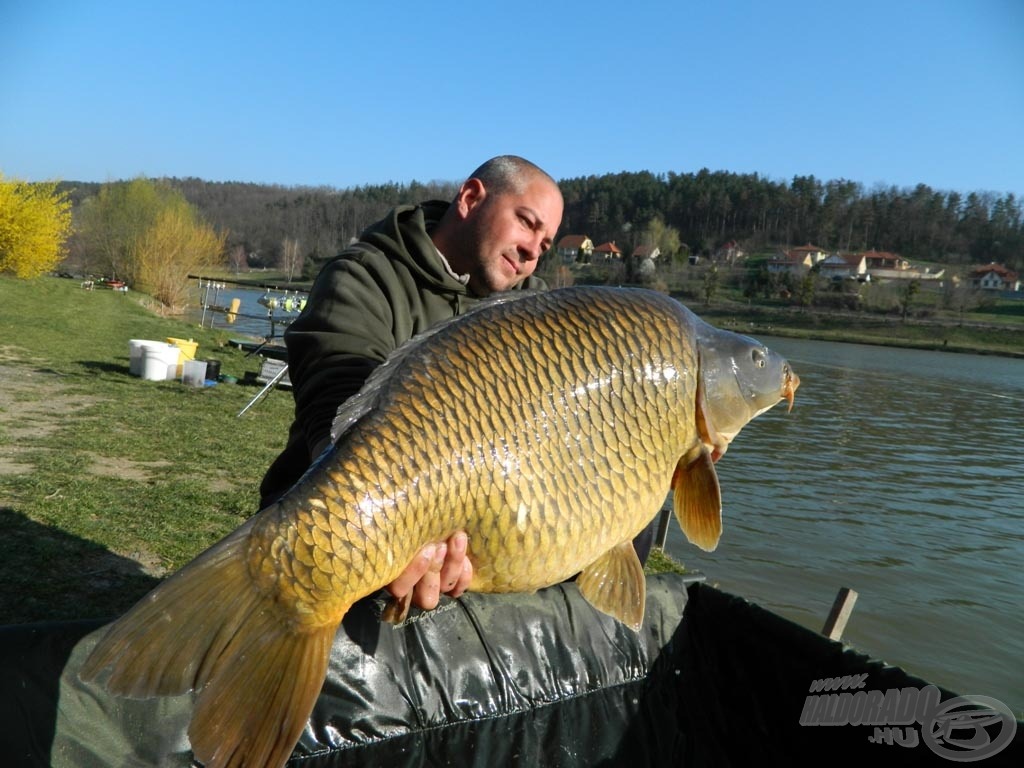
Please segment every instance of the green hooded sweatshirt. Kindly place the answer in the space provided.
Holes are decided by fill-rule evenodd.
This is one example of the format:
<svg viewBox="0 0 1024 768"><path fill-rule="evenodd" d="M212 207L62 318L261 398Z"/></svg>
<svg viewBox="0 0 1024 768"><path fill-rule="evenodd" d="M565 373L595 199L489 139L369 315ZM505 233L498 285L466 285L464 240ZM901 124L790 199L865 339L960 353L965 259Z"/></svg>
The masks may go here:
<svg viewBox="0 0 1024 768"><path fill-rule="evenodd" d="M448 268L428 235L450 203L433 201L416 206L398 206L324 267L314 282L305 310L285 331L289 371L295 402L295 415L286 447L266 473L261 486L263 508L277 499L301 477L329 439L331 426L338 407L361 388L370 373L404 342L442 321L461 314L481 300ZM518 288L546 289L543 280L530 276Z"/></svg>

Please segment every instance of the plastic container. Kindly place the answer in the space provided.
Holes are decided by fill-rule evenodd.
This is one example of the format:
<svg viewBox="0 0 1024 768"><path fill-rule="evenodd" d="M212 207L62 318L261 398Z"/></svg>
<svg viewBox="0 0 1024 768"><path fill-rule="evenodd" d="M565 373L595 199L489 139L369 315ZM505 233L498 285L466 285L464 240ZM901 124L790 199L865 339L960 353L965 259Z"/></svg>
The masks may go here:
<svg viewBox="0 0 1024 768"><path fill-rule="evenodd" d="M152 345L143 346L141 374L143 379L150 380L163 381L175 378L178 358L180 351L175 345L156 342Z"/></svg>
<svg viewBox="0 0 1024 768"><path fill-rule="evenodd" d="M207 365L206 361L188 360L183 363L182 383L189 386L200 387L204 387L206 376Z"/></svg>
<svg viewBox="0 0 1024 768"><path fill-rule="evenodd" d="M131 339L129 342L129 374L142 377L143 357L143 352L145 347L150 346L168 346L163 342L154 340L136 339Z"/></svg>
<svg viewBox="0 0 1024 768"><path fill-rule="evenodd" d="M179 355L177 363L177 369L174 378L180 377L183 373L183 365L186 361L195 359L198 344L191 339L187 340L173 337L169 337L165 340L179 349Z"/></svg>
<svg viewBox="0 0 1024 768"><path fill-rule="evenodd" d="M206 365L206 379L212 381L218 381L220 376L221 362L216 359L208 359L205 361Z"/></svg>

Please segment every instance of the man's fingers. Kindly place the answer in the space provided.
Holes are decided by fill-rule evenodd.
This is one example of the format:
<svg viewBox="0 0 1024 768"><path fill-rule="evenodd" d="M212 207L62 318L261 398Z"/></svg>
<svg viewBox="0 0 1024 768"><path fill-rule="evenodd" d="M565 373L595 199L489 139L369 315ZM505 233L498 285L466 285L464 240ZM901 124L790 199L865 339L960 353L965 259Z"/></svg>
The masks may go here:
<svg viewBox="0 0 1024 768"><path fill-rule="evenodd" d="M430 544L421 549L410 565L391 583L387 586L387 590L395 597L400 599L407 595L428 571L435 558L437 544Z"/></svg>
<svg viewBox="0 0 1024 768"><path fill-rule="evenodd" d="M464 531L458 531L447 540L447 553L440 577L441 591L446 594L450 594L457 585L463 572L468 542L468 536Z"/></svg>
<svg viewBox="0 0 1024 768"><path fill-rule="evenodd" d="M472 579L473 571L473 566L468 557L463 560L463 567L454 587L445 593L454 598L461 596L468 588Z"/></svg>
<svg viewBox="0 0 1024 768"><path fill-rule="evenodd" d="M436 607L439 601L441 590L441 571L444 563L447 546L443 542L435 548L434 555L427 570L415 585L413 592L413 604L423 610L431 610Z"/></svg>
<svg viewBox="0 0 1024 768"><path fill-rule="evenodd" d="M427 545L421 549L412 562L386 589L396 598L401 599L411 595L411 603L424 611L436 608L442 593L457 597L467 589L472 579L472 565L467 556L468 536L464 531L458 531L446 541Z"/></svg>

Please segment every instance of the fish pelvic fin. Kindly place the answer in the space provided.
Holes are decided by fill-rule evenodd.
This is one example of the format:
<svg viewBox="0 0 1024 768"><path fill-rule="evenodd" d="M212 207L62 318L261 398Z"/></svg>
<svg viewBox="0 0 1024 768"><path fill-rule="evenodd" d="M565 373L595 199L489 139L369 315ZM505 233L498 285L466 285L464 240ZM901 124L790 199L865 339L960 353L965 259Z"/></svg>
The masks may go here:
<svg viewBox="0 0 1024 768"><path fill-rule="evenodd" d="M247 523L157 587L108 628L78 673L84 682L99 681L111 694L139 698L199 691L188 733L195 757L208 768L236 768L242 766L283 766L300 736L322 686L337 625L305 627L287 620L270 595L259 590L250 575L246 554L250 527Z"/></svg>
<svg viewBox="0 0 1024 768"><path fill-rule="evenodd" d="M688 540L705 551L712 551L717 547L722 530L721 511L722 507L720 487L712 456L706 449L702 448L680 459L673 474L672 483L674 512Z"/></svg>
<svg viewBox="0 0 1024 768"><path fill-rule="evenodd" d="M576 582L583 597L595 608L611 616L635 631L640 630L644 616L646 584L642 565L630 540L615 546L582 571Z"/></svg>

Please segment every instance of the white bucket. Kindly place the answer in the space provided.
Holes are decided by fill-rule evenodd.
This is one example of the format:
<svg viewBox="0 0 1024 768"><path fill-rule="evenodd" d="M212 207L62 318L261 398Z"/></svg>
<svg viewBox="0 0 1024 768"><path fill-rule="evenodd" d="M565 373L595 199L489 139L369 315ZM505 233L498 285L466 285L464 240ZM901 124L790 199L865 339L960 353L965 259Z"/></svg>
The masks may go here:
<svg viewBox="0 0 1024 768"><path fill-rule="evenodd" d="M142 352L142 379L162 381L175 378L179 351L177 347L171 344L161 343L157 343L150 345L144 345Z"/></svg>
<svg viewBox="0 0 1024 768"><path fill-rule="evenodd" d="M143 351L146 346L167 346L164 342L154 340L132 339L129 342L129 374L136 376L142 376L143 358Z"/></svg>
<svg viewBox="0 0 1024 768"><path fill-rule="evenodd" d="M204 387L207 364L205 361L187 360L183 364L182 383L189 386L200 387Z"/></svg>

